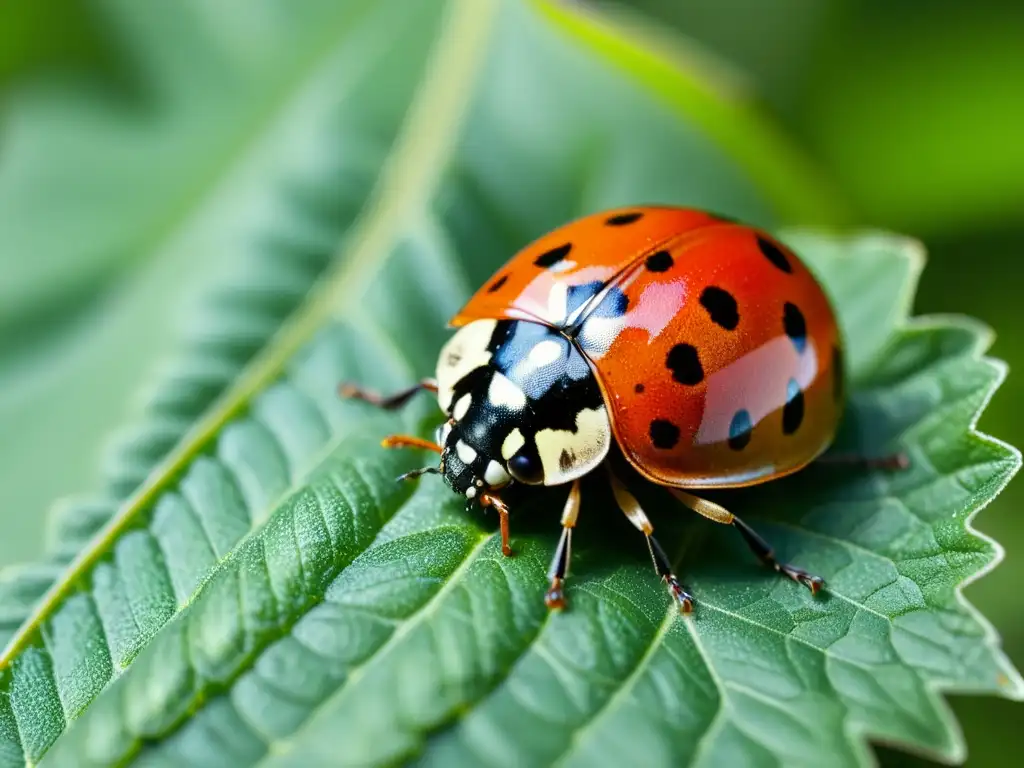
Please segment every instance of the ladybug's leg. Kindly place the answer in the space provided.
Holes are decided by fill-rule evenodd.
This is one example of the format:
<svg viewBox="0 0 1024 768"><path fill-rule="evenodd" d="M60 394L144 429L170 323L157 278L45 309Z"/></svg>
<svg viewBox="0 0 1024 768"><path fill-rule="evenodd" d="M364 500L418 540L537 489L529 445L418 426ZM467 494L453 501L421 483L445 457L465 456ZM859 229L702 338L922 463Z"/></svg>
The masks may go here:
<svg viewBox="0 0 1024 768"><path fill-rule="evenodd" d="M545 603L549 609L564 609L566 605L564 593L564 582L568 572L571 556L571 537L580 506L580 496L579 479L572 484L561 519L562 531L548 574L551 584L545 595Z"/></svg>
<svg viewBox="0 0 1024 768"><path fill-rule="evenodd" d="M489 493L484 493L479 498L479 503L484 507L493 506L497 511L499 515L502 544L502 552L505 557L513 555L510 545L509 514L509 507L498 497Z"/></svg>
<svg viewBox="0 0 1024 768"><path fill-rule="evenodd" d="M419 448L433 451L437 453L442 453L442 448L437 443L417 437L406 435L392 435L384 438L381 442L382 447L387 448Z"/></svg>
<svg viewBox="0 0 1024 768"><path fill-rule="evenodd" d="M772 548L767 541L740 519L719 505L677 489L669 489L672 494L690 509L716 522L730 524L738 530L749 547L760 560L774 570L805 586L815 595L824 585L823 579L800 568L777 561Z"/></svg>
<svg viewBox="0 0 1024 768"><path fill-rule="evenodd" d="M661 546L653 536L653 527L636 499L606 463L616 503L633 525L645 535L647 543L656 572L665 581L674 600L678 603L680 612L686 614L691 613L693 606L693 598L683 586L673 572L669 559Z"/></svg>
<svg viewBox="0 0 1024 768"><path fill-rule="evenodd" d="M877 457L868 457L852 454L826 454L818 457L815 461L820 464L859 467L867 469L898 470L904 470L910 467L909 457L904 453L898 452L889 455Z"/></svg>
<svg viewBox="0 0 1024 768"><path fill-rule="evenodd" d="M417 393L422 390L437 393L437 382L433 379L424 379L412 387L389 396L384 396L372 391L363 389L351 383L342 383L338 388L339 395L344 398L362 400L382 409L391 410L401 408Z"/></svg>

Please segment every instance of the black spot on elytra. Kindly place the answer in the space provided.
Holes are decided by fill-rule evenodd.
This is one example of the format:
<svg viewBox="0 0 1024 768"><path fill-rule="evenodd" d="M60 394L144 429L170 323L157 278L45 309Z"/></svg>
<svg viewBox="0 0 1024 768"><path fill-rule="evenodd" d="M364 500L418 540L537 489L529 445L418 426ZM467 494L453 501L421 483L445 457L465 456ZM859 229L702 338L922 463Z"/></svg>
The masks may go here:
<svg viewBox="0 0 1024 768"><path fill-rule="evenodd" d="M795 433L799 428L803 420L804 414L804 395L795 379L790 379L787 389L787 401L783 408L783 412L782 417L784 434L789 435Z"/></svg>
<svg viewBox="0 0 1024 768"><path fill-rule="evenodd" d="M645 390L645 386L641 383L637 383L634 388L634 392L637 394L642 394Z"/></svg>
<svg viewBox="0 0 1024 768"><path fill-rule="evenodd" d="M737 327L739 320L737 301L729 292L715 286L707 286L700 296L700 303L708 312L712 321L726 330L732 331Z"/></svg>
<svg viewBox="0 0 1024 768"><path fill-rule="evenodd" d="M845 368L844 359L841 351L838 346L834 346L832 352L833 395L836 402L842 401L845 389Z"/></svg>
<svg viewBox="0 0 1024 768"><path fill-rule="evenodd" d="M676 425L669 421L662 419L656 419L651 422L649 429L649 434L653 445L657 448L665 450L672 449L678 442L680 435L680 430Z"/></svg>
<svg viewBox="0 0 1024 768"><path fill-rule="evenodd" d="M788 258L779 246L764 237L758 236L757 241L758 246L762 254L776 267L786 273L792 273L792 266Z"/></svg>
<svg viewBox="0 0 1024 768"><path fill-rule="evenodd" d="M680 383L691 386L699 384L704 379L704 372L696 348L688 344L676 344L670 351L666 359L666 366L672 373L674 379Z"/></svg>
<svg viewBox="0 0 1024 768"><path fill-rule="evenodd" d="M739 451L743 449L749 444L752 433L752 423L750 415L748 411L744 409L740 409L734 415L730 424L728 444L732 450Z"/></svg>
<svg viewBox="0 0 1024 768"><path fill-rule="evenodd" d="M571 242L564 245L551 249L537 257L534 262L535 265L544 268L550 268L566 257L569 253L572 247Z"/></svg>
<svg viewBox="0 0 1024 768"><path fill-rule="evenodd" d="M488 287L487 291L492 293L498 291L506 282L508 278L508 274L501 276L496 280Z"/></svg>
<svg viewBox="0 0 1024 768"><path fill-rule="evenodd" d="M662 250L648 256L645 263L647 269L653 272L661 273L666 271L672 267L674 263L672 256L668 251Z"/></svg>
<svg viewBox="0 0 1024 768"><path fill-rule="evenodd" d="M807 327L803 314L797 306L789 302L784 303L783 324L784 330L786 334L793 342L798 353L802 354L806 346Z"/></svg>
<svg viewBox="0 0 1024 768"><path fill-rule="evenodd" d="M633 223L642 218L643 214L640 212L629 212L612 216L606 219L605 223L610 226L621 226Z"/></svg>

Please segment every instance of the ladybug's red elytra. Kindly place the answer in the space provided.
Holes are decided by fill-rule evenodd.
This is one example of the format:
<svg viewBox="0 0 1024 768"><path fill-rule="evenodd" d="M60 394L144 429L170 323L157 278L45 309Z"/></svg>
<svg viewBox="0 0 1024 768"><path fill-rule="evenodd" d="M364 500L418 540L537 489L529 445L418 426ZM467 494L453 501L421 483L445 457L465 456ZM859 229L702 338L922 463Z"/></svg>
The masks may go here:
<svg viewBox="0 0 1024 768"><path fill-rule="evenodd" d="M404 475L441 474L453 491L500 513L503 552L510 555L508 509L498 493L511 483L570 486L545 600L550 608L563 608L572 532L580 506L579 478L603 466L620 509L645 537L655 566L683 613L691 611L693 598L678 581L643 509L607 460L614 441L640 475L668 489L682 504L714 521L735 526L761 561L816 593L824 580L795 566L777 562L768 543L730 511L687 491L748 486L788 475L815 460L831 444L843 407L843 352L835 316L822 287L794 253L765 232L699 210L666 206L637 206L588 215L548 233L517 253L475 294L450 322L459 329L441 349L435 378L388 398L345 384L340 392L386 408L398 408L419 390L433 391L447 418L432 442L408 436L390 436L383 445L424 447L440 453L440 464Z"/></svg>

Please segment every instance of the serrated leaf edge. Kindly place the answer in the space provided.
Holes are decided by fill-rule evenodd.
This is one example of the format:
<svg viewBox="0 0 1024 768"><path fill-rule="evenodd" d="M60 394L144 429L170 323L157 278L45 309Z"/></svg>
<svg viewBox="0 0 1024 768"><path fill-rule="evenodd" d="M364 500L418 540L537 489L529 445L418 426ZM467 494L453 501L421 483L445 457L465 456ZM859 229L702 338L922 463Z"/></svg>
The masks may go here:
<svg viewBox="0 0 1024 768"><path fill-rule="evenodd" d="M1008 364L985 354L996 336L992 328L974 318L954 313L937 313L911 317L917 286L927 262L927 252L923 243L915 238L881 229L863 230L863 235L899 245L898 251L911 264L911 272L902 292L898 322L888 342L869 363L869 367L884 357L887 348L909 332L933 328L962 328L975 337L975 344L970 357L988 366L996 373L972 416L965 436L1004 453L1010 465L1002 479L986 498L976 501L965 517L964 526L966 534L983 542L992 549L991 560L972 574L964 578L955 588L956 601L983 629L985 643L1002 657L1006 680L1003 695L1010 700L1024 701L1024 678L999 649L1000 637L994 626L963 594L964 588L992 571L1005 558L1005 551L999 543L973 526L974 519L1005 487L1022 466L1022 454L1014 446L978 430L977 423L1008 374ZM933 678L925 678L924 683L934 706L951 734L953 749L948 753L921 749L897 740L872 738L861 728L855 728L854 733L861 740L867 738L878 745L888 745L948 765L962 764L968 755L962 729L943 693L972 693L972 688ZM820 228L789 228L789 232L820 233ZM846 240L860 239L854 232ZM871 765L876 762L871 754Z"/></svg>

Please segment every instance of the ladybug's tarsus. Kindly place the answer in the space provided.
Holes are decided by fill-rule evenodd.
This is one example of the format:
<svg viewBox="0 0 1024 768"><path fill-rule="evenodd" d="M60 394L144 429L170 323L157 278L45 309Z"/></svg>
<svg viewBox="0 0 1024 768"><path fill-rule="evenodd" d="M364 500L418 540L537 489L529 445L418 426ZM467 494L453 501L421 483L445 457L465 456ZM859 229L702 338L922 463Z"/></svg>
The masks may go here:
<svg viewBox="0 0 1024 768"><path fill-rule="evenodd" d="M766 565L772 568L777 572L808 588L812 595L816 595L823 587L825 583L823 579L802 569L776 560L772 549L765 539L739 518L734 516L731 524L738 530L751 550Z"/></svg>
<svg viewBox="0 0 1024 768"><path fill-rule="evenodd" d="M389 396L383 396L378 393L361 388L351 383L343 383L338 386L338 393L342 398L362 400L375 406L387 410L396 410L408 403L414 395L421 391L437 392L437 381L430 378L425 378L412 387Z"/></svg>
<svg viewBox="0 0 1024 768"><path fill-rule="evenodd" d="M824 585L823 579L795 566L779 562L775 559L773 550L766 540L743 521L720 505L677 489L669 489L672 494L686 506L705 517L719 523L731 525L737 529L753 553L765 564L777 572L807 587L813 595L818 593Z"/></svg>
<svg viewBox="0 0 1024 768"><path fill-rule="evenodd" d="M693 609L693 598L682 586L674 576L666 580L670 590L674 598L679 605L680 613L687 615L691 613Z"/></svg>
<svg viewBox="0 0 1024 768"><path fill-rule="evenodd" d="M694 598L679 581L672 569L669 559L661 546L651 533L647 533L646 538L650 554L656 571L668 587L671 595L678 605L680 613L685 615L693 612Z"/></svg>
<svg viewBox="0 0 1024 768"><path fill-rule="evenodd" d="M396 478L396 482L402 482L420 477L425 474L440 474L438 468L432 466L428 466L404 473Z"/></svg>
<svg viewBox="0 0 1024 768"><path fill-rule="evenodd" d="M564 579L556 577L552 579L551 584L545 595L545 605L550 610L563 610L567 607L564 592Z"/></svg>
<svg viewBox="0 0 1024 768"><path fill-rule="evenodd" d="M681 613L688 614L693 610L694 598L680 582L674 573L669 558L653 535L653 527L637 500L613 471L610 465L605 463L616 503L634 526L644 534L655 570L660 578L666 583L673 598L677 602Z"/></svg>

